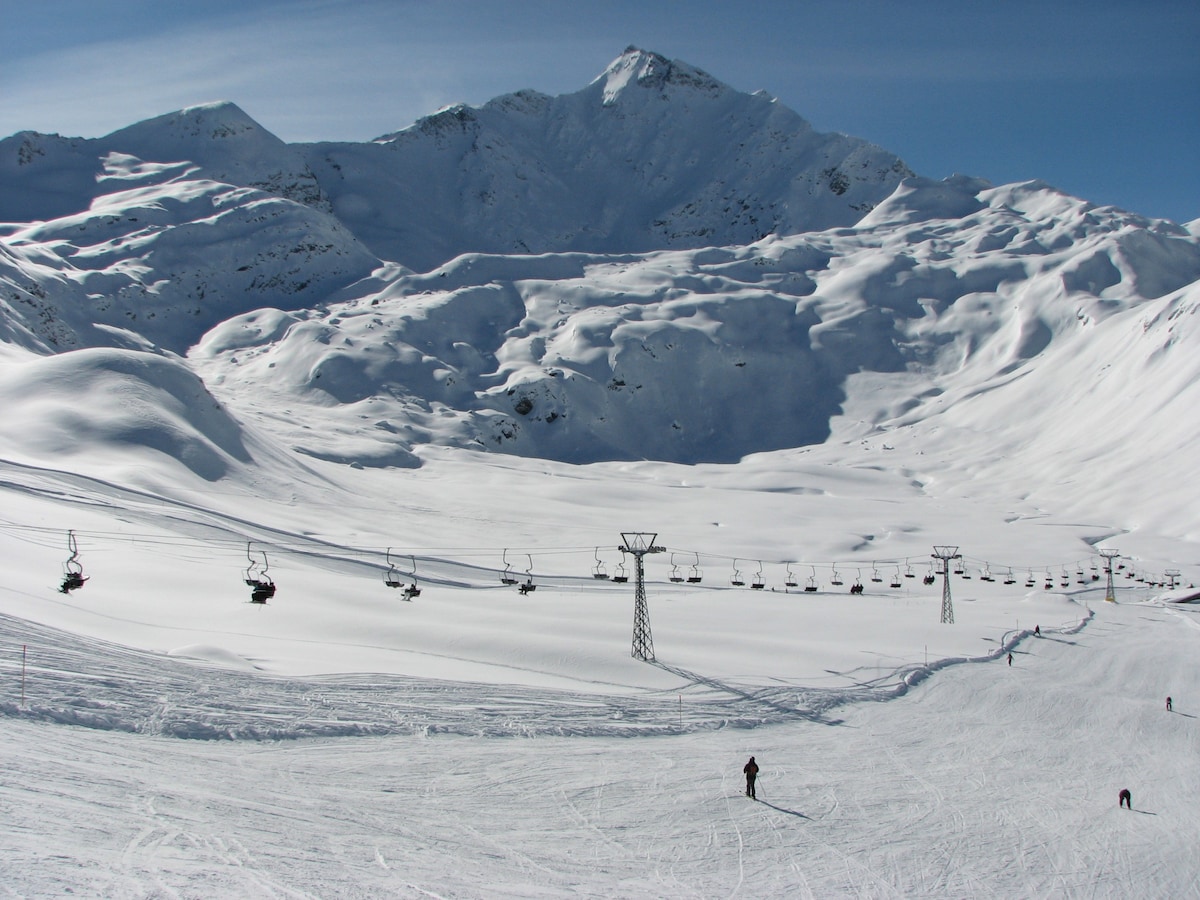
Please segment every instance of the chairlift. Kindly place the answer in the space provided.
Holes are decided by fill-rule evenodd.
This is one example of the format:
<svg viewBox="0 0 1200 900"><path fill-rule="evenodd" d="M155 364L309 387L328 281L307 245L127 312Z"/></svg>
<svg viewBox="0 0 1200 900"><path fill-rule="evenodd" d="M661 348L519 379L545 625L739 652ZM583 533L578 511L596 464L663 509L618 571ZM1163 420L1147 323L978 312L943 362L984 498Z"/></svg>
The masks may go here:
<svg viewBox="0 0 1200 900"><path fill-rule="evenodd" d="M883 579L878 570L873 564L872 574L870 580L874 583L882 583Z"/></svg>
<svg viewBox="0 0 1200 900"><path fill-rule="evenodd" d="M502 550L502 559L504 567L503 571L499 575L499 579L502 585L509 586L517 584L517 579L511 574L511 563L507 561L507 549Z"/></svg>
<svg viewBox="0 0 1200 900"><path fill-rule="evenodd" d="M1011 567L1009 567L1008 572L1005 578L1003 583L1006 585L1011 585L1015 583L1015 578Z"/></svg>
<svg viewBox="0 0 1200 900"><path fill-rule="evenodd" d="M907 559L905 563L905 567L904 578L914 579L916 577L912 566Z"/></svg>
<svg viewBox="0 0 1200 900"><path fill-rule="evenodd" d="M691 567L688 575L686 581L691 584L697 584L702 582L702 572L698 564L698 553L695 554L696 560L694 564Z"/></svg>
<svg viewBox="0 0 1200 900"><path fill-rule="evenodd" d="M609 576L605 567L599 555L599 549L596 547L594 553L596 565L592 568L592 577L596 580L608 580Z"/></svg>
<svg viewBox="0 0 1200 900"><path fill-rule="evenodd" d="M1025 585L1027 588L1031 588L1035 586L1035 579L1031 569L1030 569Z"/></svg>
<svg viewBox="0 0 1200 900"><path fill-rule="evenodd" d="M400 578L399 573L394 564L390 559L390 548L386 549L385 558L389 569L383 574L383 581L385 585L390 588L399 588L403 586L403 582Z"/></svg>
<svg viewBox="0 0 1200 900"><path fill-rule="evenodd" d="M858 571L855 582L851 586L849 592L852 594L863 594L864 588L861 579L861 570L857 570Z"/></svg>
<svg viewBox="0 0 1200 900"><path fill-rule="evenodd" d="M737 559L735 558L733 562L733 574L731 580L732 586L739 587L746 585L744 581L741 577L740 572L737 566Z"/></svg>
<svg viewBox="0 0 1200 900"><path fill-rule="evenodd" d="M1048 570L1045 576L1044 589L1049 590L1053 588L1053 575Z"/></svg>
<svg viewBox="0 0 1200 900"><path fill-rule="evenodd" d="M520 586L518 590L520 594L524 595L529 593L535 591L537 586L534 582L532 576L532 559L531 555L527 555L529 565L526 571L526 580Z"/></svg>
<svg viewBox="0 0 1200 900"><path fill-rule="evenodd" d="M785 587L790 588L798 587L798 582L796 581L796 577L793 573L791 567L791 563L787 563L787 570L785 578Z"/></svg>
<svg viewBox="0 0 1200 900"><path fill-rule="evenodd" d="M900 569L897 565L896 572L889 585L892 588L896 589L902 586Z"/></svg>
<svg viewBox="0 0 1200 900"><path fill-rule="evenodd" d="M412 564L412 572L409 577L411 579L409 585L405 588L402 596L404 600L409 601L421 594L421 590L418 586L416 580L416 565L414 556L410 556L410 560Z"/></svg>
<svg viewBox="0 0 1200 900"><path fill-rule="evenodd" d="M929 564L929 571L922 579L924 585L933 585L936 580L936 574L932 561Z"/></svg>
<svg viewBox="0 0 1200 900"><path fill-rule="evenodd" d="M668 580L673 583L683 583L684 578L680 572L679 567L675 561L675 554L672 552L671 559L671 573Z"/></svg>
<svg viewBox="0 0 1200 900"><path fill-rule="evenodd" d="M758 570L751 583L751 588L755 590L762 590L765 586L762 570L762 565L760 560Z"/></svg>
<svg viewBox="0 0 1200 900"><path fill-rule="evenodd" d="M624 562L624 551L622 551L622 558L618 565L612 580L617 583L624 583L628 582L629 578Z"/></svg>
<svg viewBox="0 0 1200 900"><path fill-rule="evenodd" d="M64 573L62 583L59 589L60 593L67 594L71 591L82 587L88 578L83 575L83 569L81 564L78 560L79 552L77 542L73 530L68 530L68 546L70 555L63 565Z"/></svg>
<svg viewBox="0 0 1200 900"><path fill-rule="evenodd" d="M835 565L832 570L832 574L830 583L834 586L841 586L845 583L842 580L840 575Z"/></svg>
<svg viewBox="0 0 1200 900"><path fill-rule="evenodd" d="M260 567L258 561L252 556L251 551L252 544L248 542L247 547L247 556L249 564L245 572L244 582L251 590L251 603L264 604L276 594L276 585L268 574L269 564L265 551L260 551L262 558L261 570L256 573L255 569Z"/></svg>
<svg viewBox="0 0 1200 900"><path fill-rule="evenodd" d="M814 575L808 578L804 588L804 592L817 592L818 588L818 583L814 573Z"/></svg>

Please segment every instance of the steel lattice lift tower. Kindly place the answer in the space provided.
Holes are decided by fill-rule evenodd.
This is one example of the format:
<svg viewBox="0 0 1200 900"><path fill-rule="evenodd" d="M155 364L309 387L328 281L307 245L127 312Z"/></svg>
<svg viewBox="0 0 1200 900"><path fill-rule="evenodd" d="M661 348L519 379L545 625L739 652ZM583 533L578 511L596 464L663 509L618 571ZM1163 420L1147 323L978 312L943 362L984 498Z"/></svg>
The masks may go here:
<svg viewBox="0 0 1200 900"><path fill-rule="evenodd" d="M1106 591L1105 602L1116 602L1113 576L1114 562L1120 555L1119 551L1114 549L1104 549L1099 551L1100 556L1105 559L1107 581L1106 582Z"/></svg>
<svg viewBox="0 0 1200 900"><path fill-rule="evenodd" d="M933 557L943 561L943 595L941 613L941 624L954 624L954 616L951 597L950 578L950 560L961 558L957 546L941 546L935 545Z"/></svg>
<svg viewBox="0 0 1200 900"><path fill-rule="evenodd" d="M622 552L633 554L636 560L635 571L635 580L636 584L634 620L631 655L637 659L651 662L655 660L644 582L644 573L643 558L647 553L659 553L665 551L665 547L655 545L656 533L622 533L623 545L617 549Z"/></svg>

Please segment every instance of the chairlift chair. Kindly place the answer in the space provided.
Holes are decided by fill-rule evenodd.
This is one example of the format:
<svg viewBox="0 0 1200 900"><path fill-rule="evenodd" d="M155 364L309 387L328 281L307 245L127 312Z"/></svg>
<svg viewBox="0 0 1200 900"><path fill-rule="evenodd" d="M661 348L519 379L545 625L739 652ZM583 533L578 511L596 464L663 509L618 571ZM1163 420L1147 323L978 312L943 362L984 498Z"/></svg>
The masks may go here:
<svg viewBox="0 0 1200 900"><path fill-rule="evenodd" d="M899 588L902 586L900 569L897 566L896 572L889 585L893 589Z"/></svg>
<svg viewBox="0 0 1200 900"><path fill-rule="evenodd" d="M808 578L804 588L804 592L816 592L818 589L818 583L815 575Z"/></svg>
<svg viewBox="0 0 1200 900"><path fill-rule="evenodd" d="M627 571L625 567L623 557L619 563L611 580L617 583L624 583L628 582L629 578Z"/></svg>
<svg viewBox="0 0 1200 900"><path fill-rule="evenodd" d="M765 586L764 576L763 575L761 562L759 562L758 570L751 583L751 588L755 590L762 590Z"/></svg>
<svg viewBox="0 0 1200 900"><path fill-rule="evenodd" d="M858 571L855 582L850 586L850 594L863 594L864 588L861 579L861 570Z"/></svg>
<svg viewBox="0 0 1200 900"><path fill-rule="evenodd" d="M835 566L832 570L832 574L830 583L834 586L841 586L844 584L839 573Z"/></svg>
<svg viewBox="0 0 1200 900"><path fill-rule="evenodd" d="M517 584L517 579L511 574L511 564L507 560L507 550L502 550L502 558L504 569L499 574L499 579L502 585L509 586Z"/></svg>
<svg viewBox="0 0 1200 900"><path fill-rule="evenodd" d="M592 573L593 578L597 580L608 580L609 576L599 555L598 546L595 550L595 558L596 564L593 568Z"/></svg>
<svg viewBox="0 0 1200 900"><path fill-rule="evenodd" d="M68 530L68 546L70 555L63 565L64 575L59 592L67 595L71 591L81 588L88 579L83 574L83 569L78 560L79 552L77 542L73 531Z"/></svg>
<svg viewBox="0 0 1200 900"><path fill-rule="evenodd" d="M877 568L873 567L872 571L871 580L874 583L882 583L883 579L879 572Z"/></svg>
<svg viewBox="0 0 1200 900"><path fill-rule="evenodd" d="M684 579L680 572L679 567L676 563L674 558L674 554L671 555L671 573L669 576L669 581L673 583L681 583Z"/></svg>
<svg viewBox="0 0 1200 900"><path fill-rule="evenodd" d="M739 587L744 586L745 583L740 574L740 571L737 566L737 558L733 562L733 574L731 578L731 582L732 586Z"/></svg>
<svg viewBox="0 0 1200 900"><path fill-rule="evenodd" d="M796 577L792 572L790 562L787 566L787 570L785 578L785 587L790 588L798 587L798 582L796 581Z"/></svg>
<svg viewBox="0 0 1200 900"><path fill-rule="evenodd" d="M403 586L403 582L394 564L390 559L390 548L386 549L385 558L389 569L383 574L383 581L385 585L390 588L399 588Z"/></svg>
<svg viewBox="0 0 1200 900"><path fill-rule="evenodd" d="M261 571L257 573L254 571L259 565L258 561L250 554L252 545L247 543L247 554L249 565L245 572L244 582L251 590L250 602L256 604L264 604L276 594L276 585L268 574L269 564L265 551L261 551L262 559Z"/></svg>
<svg viewBox="0 0 1200 900"><path fill-rule="evenodd" d="M526 581L520 585L519 592L523 595L535 591L537 586L533 581L532 572L532 556L527 554L528 564L526 572Z"/></svg>
<svg viewBox="0 0 1200 900"><path fill-rule="evenodd" d="M1006 585L1011 585L1015 583L1015 578L1013 574L1012 568L1010 567L1006 576L1003 583Z"/></svg>

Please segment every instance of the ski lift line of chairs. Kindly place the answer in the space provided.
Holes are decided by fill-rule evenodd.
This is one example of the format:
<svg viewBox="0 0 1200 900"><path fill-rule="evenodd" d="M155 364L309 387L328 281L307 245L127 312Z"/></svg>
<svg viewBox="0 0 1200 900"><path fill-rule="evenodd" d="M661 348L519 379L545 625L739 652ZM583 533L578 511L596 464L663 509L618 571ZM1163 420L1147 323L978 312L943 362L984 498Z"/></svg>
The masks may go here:
<svg viewBox="0 0 1200 900"><path fill-rule="evenodd" d="M386 552L386 560L388 568L384 575L384 584L390 588L403 588L402 599L409 601L420 595L421 591L416 582L416 569L415 556L409 556L412 566L412 572L408 576L408 585L390 558L390 547Z"/></svg>
<svg viewBox="0 0 1200 900"><path fill-rule="evenodd" d="M88 579L83 574L82 564L78 561L79 551L74 531L68 530L68 542L69 556L63 565L64 576L58 592L68 594L73 590L81 588Z"/></svg>
<svg viewBox="0 0 1200 900"><path fill-rule="evenodd" d="M256 604L265 604L276 594L276 585L268 574L269 564L265 551L260 551L262 558L261 568L251 552L252 544L247 542L247 556L249 564L245 571L244 580L246 585L251 588L251 597L250 602Z"/></svg>

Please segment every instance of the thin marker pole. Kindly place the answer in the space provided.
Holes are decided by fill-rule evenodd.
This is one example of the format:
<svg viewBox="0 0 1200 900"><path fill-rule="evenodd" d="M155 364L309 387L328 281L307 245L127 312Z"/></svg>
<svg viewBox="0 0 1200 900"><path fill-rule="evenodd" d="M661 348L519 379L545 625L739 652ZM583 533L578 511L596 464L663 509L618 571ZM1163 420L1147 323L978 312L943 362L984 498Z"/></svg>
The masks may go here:
<svg viewBox="0 0 1200 900"><path fill-rule="evenodd" d="M21 689L21 706L24 707L25 703L25 683L26 665L27 645L23 644L22 649L22 666Z"/></svg>

